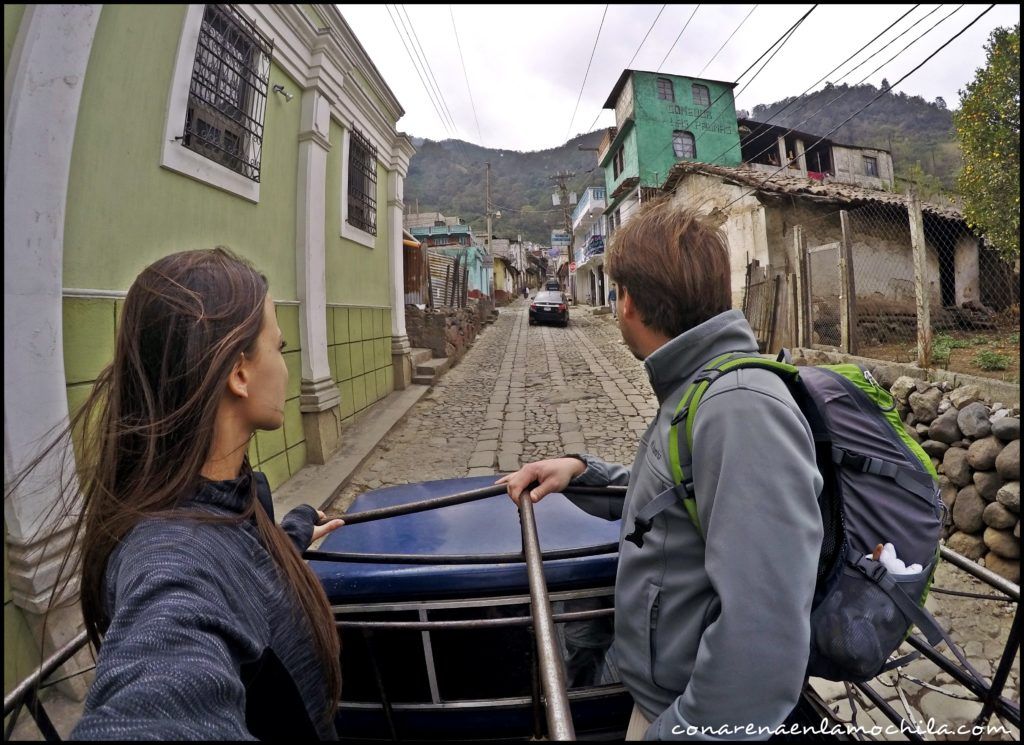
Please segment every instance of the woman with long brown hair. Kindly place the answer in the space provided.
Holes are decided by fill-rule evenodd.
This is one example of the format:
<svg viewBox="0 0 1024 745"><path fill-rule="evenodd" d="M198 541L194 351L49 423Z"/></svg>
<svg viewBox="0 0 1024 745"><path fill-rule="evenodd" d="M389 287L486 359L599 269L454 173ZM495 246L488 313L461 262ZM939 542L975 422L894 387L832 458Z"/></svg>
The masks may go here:
<svg viewBox="0 0 1024 745"><path fill-rule="evenodd" d="M246 449L256 430L282 427L288 371L282 355L284 345L265 277L245 261L221 247L169 255L143 270L126 295L112 363L102 372L88 400L56 442L65 444L72 429L82 434L77 473L82 514L75 528L81 554L71 561L81 566L81 605L90 640L99 653L95 679L73 739L337 739L332 719L340 693L339 641L325 592L300 556L302 550L343 523L338 519L317 527L325 515L307 504L294 509L276 526L266 477L250 468Z"/></svg>

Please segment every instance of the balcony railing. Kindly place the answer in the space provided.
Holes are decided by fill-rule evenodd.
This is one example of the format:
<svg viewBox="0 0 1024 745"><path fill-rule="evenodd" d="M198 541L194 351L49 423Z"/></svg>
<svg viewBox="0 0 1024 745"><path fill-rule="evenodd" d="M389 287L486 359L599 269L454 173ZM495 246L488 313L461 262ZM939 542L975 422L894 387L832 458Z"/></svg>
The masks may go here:
<svg viewBox="0 0 1024 745"><path fill-rule="evenodd" d="M583 216L589 212L602 211L605 207L606 190L602 187L591 187L586 190L572 213L572 224L575 229L581 220Z"/></svg>
<svg viewBox="0 0 1024 745"><path fill-rule="evenodd" d="M605 250L605 237L601 235L592 235L583 243L575 247L575 260L577 264L582 264L594 256L603 254Z"/></svg>
<svg viewBox="0 0 1024 745"><path fill-rule="evenodd" d="M471 228L467 225L444 225L440 226L432 226L414 227L409 230L416 237L427 235L452 234L466 235L471 234Z"/></svg>

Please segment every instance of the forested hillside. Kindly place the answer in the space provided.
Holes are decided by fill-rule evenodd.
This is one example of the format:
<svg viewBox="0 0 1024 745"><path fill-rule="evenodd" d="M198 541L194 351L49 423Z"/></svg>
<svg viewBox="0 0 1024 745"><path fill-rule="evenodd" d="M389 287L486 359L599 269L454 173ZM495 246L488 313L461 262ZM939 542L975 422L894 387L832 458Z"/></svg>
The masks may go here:
<svg viewBox="0 0 1024 745"><path fill-rule="evenodd" d="M491 162L492 203L502 216L492 224L496 235L507 238L521 237L547 245L551 229L563 227L562 208L553 206L551 196L555 188L549 176L567 170L576 174L570 181L570 189L580 193L588 186L604 186L603 174L592 150L580 151L579 146L596 148L604 132L600 130L576 137L558 148L527 153L484 148L458 140L433 141L414 138L416 149L405 185L407 211L440 211L450 216L462 216L480 236L484 233L486 162ZM897 175L921 182L927 198L939 191L952 192L960 165L960 151L953 134L952 115L944 101L927 102L919 96L889 92L828 137L841 144L883 147L892 151ZM872 85L844 85L825 87L798 99L788 98L775 103L755 106L750 114L754 120L766 121L781 111L771 122L823 136L881 92ZM907 185L897 181L898 190Z"/></svg>
<svg viewBox="0 0 1024 745"><path fill-rule="evenodd" d="M953 132L952 113L941 98L929 103L919 96L909 96L904 92L894 93L887 90L883 96L828 137L839 143L891 149L897 176L921 178L914 165L919 164L923 173L936 178L945 190L955 189L955 176L960 168L960 152ZM754 120L764 121L781 111L772 123L794 128L804 132L825 135L880 93L880 89L868 84L853 86L843 85L828 85L823 89L799 98L791 97L775 103L755 106L750 115Z"/></svg>
<svg viewBox="0 0 1024 745"><path fill-rule="evenodd" d="M573 139L558 148L527 153L484 148L458 140L437 141L414 139L417 152L411 162L404 193L407 210L424 212L438 210L449 216L462 216L480 236L485 232L486 161L492 165L490 172L492 203L502 216L493 221L493 230L500 238L513 238L520 233L524 239L548 245L551 231L564 225L562 208L553 206L551 196L557 189L549 177L565 170L577 174L567 182L571 190L581 194L587 186L604 186L603 172L597 165L597 152L579 151L578 146L596 148L602 136L600 130Z"/></svg>

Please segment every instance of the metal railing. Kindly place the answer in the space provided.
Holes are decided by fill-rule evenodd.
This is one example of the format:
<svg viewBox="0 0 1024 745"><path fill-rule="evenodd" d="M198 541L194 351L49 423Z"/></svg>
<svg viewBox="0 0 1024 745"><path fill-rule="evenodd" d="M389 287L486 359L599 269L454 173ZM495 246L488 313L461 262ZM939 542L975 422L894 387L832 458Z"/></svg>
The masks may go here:
<svg viewBox="0 0 1024 745"><path fill-rule="evenodd" d="M303 556L308 560L342 562L354 561L387 564L429 564L433 565L526 563L530 594L531 617L488 619L429 621L337 621L338 627L359 629L367 633L379 630L400 631L421 631L528 626L533 635L537 664L536 686L531 699L538 706L542 689L548 737L561 740L575 739L563 661L553 623L591 620L612 614L612 608L554 614L543 571L543 562L618 552L618 543L612 543L580 549L571 549L541 552L532 502L528 497L519 500L523 550L520 554L458 555L361 554L315 551L307 551ZM506 487L493 485L452 495L346 515L346 525L377 520L479 500L506 493ZM397 731L394 716L395 708L389 697L378 664L373 662L374 672L389 729L393 734ZM625 487L574 487L565 489L564 493L594 494L625 493ZM364 637L371 648L373 637Z"/></svg>

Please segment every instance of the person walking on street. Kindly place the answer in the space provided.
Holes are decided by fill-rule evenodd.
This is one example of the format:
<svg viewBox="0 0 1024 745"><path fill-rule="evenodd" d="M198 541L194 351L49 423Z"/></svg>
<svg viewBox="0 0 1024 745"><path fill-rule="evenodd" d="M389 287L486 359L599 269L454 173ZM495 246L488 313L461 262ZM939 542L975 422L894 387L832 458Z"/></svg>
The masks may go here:
<svg viewBox="0 0 1024 745"><path fill-rule="evenodd" d="M608 292L608 302L612 313L613 319L617 319L617 294L615 285L613 284L610 288Z"/></svg>
<svg viewBox="0 0 1024 745"><path fill-rule="evenodd" d="M720 374L703 397L694 422L693 453L687 453L686 437L669 437L684 392L711 361L727 353L758 354L758 344L741 311L731 310L730 267L725 238L695 215L664 201L649 203L616 233L608 249L607 268L621 294L617 321L626 345L644 364L660 408L639 442L636 458L629 469L583 453L531 463L499 480L514 502L526 497L535 502L569 485L628 485L624 497L568 496L579 508L608 520L622 520L615 590L614 648L621 676L635 703L626 739L746 739L765 739L794 711L804 685L810 645L810 616L823 530L817 499L822 487L811 430L781 378L768 370L746 369ZM686 464L692 492L679 485L678 464ZM697 519L692 519L679 492L695 497Z"/></svg>

